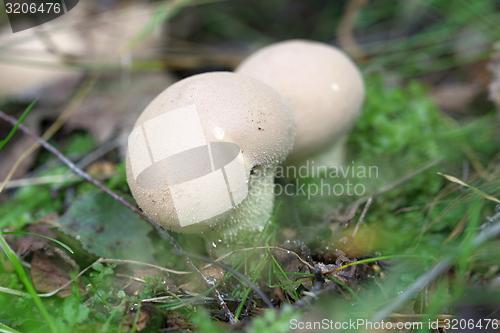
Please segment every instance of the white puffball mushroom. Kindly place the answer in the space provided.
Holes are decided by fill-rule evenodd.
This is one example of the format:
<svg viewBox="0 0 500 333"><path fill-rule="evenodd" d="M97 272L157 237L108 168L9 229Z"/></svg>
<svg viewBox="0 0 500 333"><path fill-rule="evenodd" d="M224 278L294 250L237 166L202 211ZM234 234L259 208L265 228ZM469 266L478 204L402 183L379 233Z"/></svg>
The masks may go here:
<svg viewBox="0 0 500 333"><path fill-rule="evenodd" d="M272 212L274 196L274 175L277 165L285 160L292 148L295 132L293 116L279 95L273 90L255 79L229 72L215 72L192 76L170 86L148 105L138 119L129 137L126 164L127 180L131 191L137 203L149 218L168 229L188 233L204 233L210 238L230 242L240 237L242 233L249 235L262 230Z"/></svg>
<svg viewBox="0 0 500 333"><path fill-rule="evenodd" d="M294 113L297 133L294 148L287 162L302 164L308 158L330 166L342 164L339 150L346 135L359 115L364 97L364 85L362 77L356 66L344 52L332 46L318 42L302 40L291 40L273 44L259 50L244 60L237 68L235 72L255 78L275 89L284 99Z"/></svg>

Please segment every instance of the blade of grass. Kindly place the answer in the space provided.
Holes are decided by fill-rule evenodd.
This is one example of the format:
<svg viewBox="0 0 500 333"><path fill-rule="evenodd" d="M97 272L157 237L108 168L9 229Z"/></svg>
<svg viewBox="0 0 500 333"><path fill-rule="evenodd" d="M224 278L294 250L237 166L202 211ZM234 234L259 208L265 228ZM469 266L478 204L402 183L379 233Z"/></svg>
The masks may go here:
<svg viewBox="0 0 500 333"><path fill-rule="evenodd" d="M244 307L246 303L251 291L252 291L252 288L246 287L243 293L243 296L235 312L235 317L239 320ZM266 253L264 258L258 262L257 266L255 267L250 278L252 282L258 281L257 280L267 262L268 253Z"/></svg>
<svg viewBox="0 0 500 333"><path fill-rule="evenodd" d="M24 297L28 297L31 296L27 293L19 291L14 289L3 287L0 286L0 293L3 293L11 295Z"/></svg>
<svg viewBox="0 0 500 333"><path fill-rule="evenodd" d="M2 150L10 141L17 131L19 127L25 120L33 108L36 103L36 100L33 100L23 112L21 116L18 119L18 120L4 139L0 141L0 150Z"/></svg>
<svg viewBox="0 0 500 333"><path fill-rule="evenodd" d="M24 235L38 237L43 238L55 243L63 248L67 251L72 254L74 254L74 251L67 245L58 240L48 236L36 233L30 232L21 232L17 231L19 232L5 232L2 234L15 235L19 235L23 236Z"/></svg>
<svg viewBox="0 0 500 333"><path fill-rule="evenodd" d="M282 279L279 284L281 288L288 292L295 300L299 300L300 296L296 291L294 287L294 282L289 279L287 274L281 265L272 254L270 256L272 261L272 265L276 268L277 271L275 276ZM292 286L292 288L287 288L287 286Z"/></svg>
<svg viewBox="0 0 500 333"><path fill-rule="evenodd" d="M364 259L351 262L335 268L331 271L332 272L343 270L349 267L357 265L370 263L387 260L398 258L413 257L409 255L389 255L387 256L382 256ZM328 272L324 274L326 274L331 273L329 272Z"/></svg>
<svg viewBox="0 0 500 333"><path fill-rule="evenodd" d="M43 304L21 263L14 251L10 247L1 233L0 234L0 247L14 267L19 278L32 298L35 305L46 322L49 328L52 333L57 333L58 331L54 321Z"/></svg>
<svg viewBox="0 0 500 333"><path fill-rule="evenodd" d="M0 333L20 333L20 332L0 322Z"/></svg>

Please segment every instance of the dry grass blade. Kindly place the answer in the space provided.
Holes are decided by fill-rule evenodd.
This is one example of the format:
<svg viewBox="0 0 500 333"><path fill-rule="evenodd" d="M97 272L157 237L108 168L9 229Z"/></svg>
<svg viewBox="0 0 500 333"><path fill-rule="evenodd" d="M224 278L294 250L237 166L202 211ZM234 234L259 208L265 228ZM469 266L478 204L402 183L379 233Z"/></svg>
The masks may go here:
<svg viewBox="0 0 500 333"><path fill-rule="evenodd" d="M488 194L475 187L470 185L459 179L453 176L441 173L437 173L442 176L449 181L455 183L464 187L470 188L473 191L485 199L494 202L498 204L500 204L500 200L491 195Z"/></svg>
<svg viewBox="0 0 500 333"><path fill-rule="evenodd" d="M372 197L369 197L365 205L352 233L352 237L355 237L358 231L360 226L364 223L365 217L368 210L372 203Z"/></svg>

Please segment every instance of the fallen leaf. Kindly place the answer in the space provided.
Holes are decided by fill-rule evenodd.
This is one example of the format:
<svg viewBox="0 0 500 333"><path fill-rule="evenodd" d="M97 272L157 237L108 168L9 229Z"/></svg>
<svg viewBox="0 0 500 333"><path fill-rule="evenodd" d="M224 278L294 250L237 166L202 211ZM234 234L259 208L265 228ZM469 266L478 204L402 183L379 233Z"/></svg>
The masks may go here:
<svg viewBox="0 0 500 333"><path fill-rule="evenodd" d="M50 229L54 226L48 224L57 220L57 215L53 214L49 214L40 220L35 223L31 224L26 228L26 232L34 235L28 235L16 238L12 243L12 247L17 254L21 257L27 256L35 252L49 247L50 241L46 238L35 235L36 234L51 238L55 238L58 236Z"/></svg>
<svg viewBox="0 0 500 333"><path fill-rule="evenodd" d="M31 262L31 278L36 289L40 292L50 292L62 286L71 280L71 274L78 272L78 265L62 250L58 248L52 247L47 249L36 251ZM62 297L68 297L71 293L71 285L56 293Z"/></svg>
<svg viewBox="0 0 500 333"><path fill-rule="evenodd" d="M103 192L95 191L88 191L76 199L65 214L61 218L59 222L61 230L79 240L87 251L101 257L120 259L130 259L153 262L154 247L148 233L152 231L152 227L133 212L119 203Z"/></svg>

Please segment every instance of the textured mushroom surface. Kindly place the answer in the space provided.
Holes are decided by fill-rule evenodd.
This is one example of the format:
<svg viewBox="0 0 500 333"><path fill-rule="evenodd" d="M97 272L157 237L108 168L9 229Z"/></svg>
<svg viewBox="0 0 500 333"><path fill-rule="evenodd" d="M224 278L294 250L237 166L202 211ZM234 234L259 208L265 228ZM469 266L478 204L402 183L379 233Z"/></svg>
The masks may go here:
<svg viewBox="0 0 500 333"><path fill-rule="evenodd" d="M351 128L354 121L359 115L364 95L364 86L362 77L355 64L341 51L329 45L317 42L298 40L291 40L270 45L261 49L250 56L237 68L236 72L255 78L274 88L284 99L294 113L297 127L297 134L294 148L290 156L289 160L300 160L323 150L340 138Z"/></svg>
<svg viewBox="0 0 500 333"><path fill-rule="evenodd" d="M284 160L292 148L294 135L293 116L279 95L270 88L255 79L228 72L216 72L193 76L178 82L168 88L149 104L137 121L129 137L127 160L127 179L133 195L139 205L151 219L170 229L186 232L195 232L207 230L207 226L230 223L250 227L257 216L261 225L272 208L272 204L260 205L254 203L259 199L250 193L258 193L262 188L266 195L273 190L273 177L267 173L251 172L261 168L269 168Z"/></svg>

